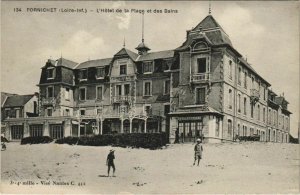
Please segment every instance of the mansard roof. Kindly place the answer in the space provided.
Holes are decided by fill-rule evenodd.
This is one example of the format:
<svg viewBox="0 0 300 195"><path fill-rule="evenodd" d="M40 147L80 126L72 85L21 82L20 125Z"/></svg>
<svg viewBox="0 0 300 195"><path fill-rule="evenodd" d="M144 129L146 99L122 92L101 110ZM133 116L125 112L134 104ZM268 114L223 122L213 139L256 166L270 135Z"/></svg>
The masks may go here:
<svg viewBox="0 0 300 195"><path fill-rule="evenodd" d="M279 97L275 97L275 103L279 105L283 105L284 102L288 103L285 99L284 97L280 96Z"/></svg>
<svg viewBox="0 0 300 195"><path fill-rule="evenodd" d="M170 58L174 57L174 50L167 50L163 51L160 51L148 53L143 55L139 55L137 59L135 60L138 61L144 61L153 60L157 59Z"/></svg>
<svg viewBox="0 0 300 195"><path fill-rule="evenodd" d="M61 57L61 59L60 57L57 61L57 66L62 66L73 69L77 64L78 66L78 63L67 59Z"/></svg>
<svg viewBox="0 0 300 195"><path fill-rule="evenodd" d="M114 55L114 57L118 57L129 56L134 62L138 56L139 55L134 52L126 48L122 48L121 50Z"/></svg>
<svg viewBox="0 0 300 195"><path fill-rule="evenodd" d="M61 66L66 67L72 69L76 66L78 65L78 63L67 59L60 57L62 58L60 58L56 60L48 59L48 60L47 64L51 64L53 66ZM44 68L47 66L42 67Z"/></svg>
<svg viewBox="0 0 300 195"><path fill-rule="evenodd" d="M73 69L81 69L93 67L103 67L109 65L112 60L112 58L104 58L104 59L88 60L90 61L83 62L79 64Z"/></svg>
<svg viewBox="0 0 300 195"><path fill-rule="evenodd" d="M5 102L3 107L5 108L10 107L20 107L25 105L34 95L35 94L30 94L32 95L15 95L7 97L6 101Z"/></svg>
<svg viewBox="0 0 300 195"><path fill-rule="evenodd" d="M187 40L178 48L175 50L184 50L188 48L194 40L202 38L207 39L210 44L214 46L221 45L227 45L232 47L233 48L231 41L228 36L223 29L216 21L213 17L212 15L209 15L199 23L196 27L189 31L187 31Z"/></svg>

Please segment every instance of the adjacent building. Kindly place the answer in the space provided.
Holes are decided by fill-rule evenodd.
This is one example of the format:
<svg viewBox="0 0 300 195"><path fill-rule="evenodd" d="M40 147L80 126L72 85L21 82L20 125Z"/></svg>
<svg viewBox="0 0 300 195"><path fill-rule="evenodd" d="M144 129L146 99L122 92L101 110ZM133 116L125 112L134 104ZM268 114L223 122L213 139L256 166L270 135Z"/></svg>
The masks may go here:
<svg viewBox="0 0 300 195"><path fill-rule="evenodd" d="M233 46L229 37L212 15L208 15L194 28L186 32L186 41L176 49L154 52L150 52L150 48L143 40L136 48L137 52L133 52L124 46L110 58L91 60L79 63L62 58L55 60L49 59L43 67L39 84L39 117L23 119L8 119L4 121L8 124L7 135L11 140L11 129L15 120L23 123L24 131L24 136L48 135L54 138L59 138L67 136L79 136L93 134L122 133L138 133L166 132L171 143L174 139L177 130L183 142L195 141L196 137L204 137L206 142L219 142L223 140L233 141L238 136L246 136L259 135L261 141L288 142L290 114L287 107L288 101L282 96L278 96L268 88L272 85L256 72L253 68Z"/></svg>
<svg viewBox="0 0 300 195"><path fill-rule="evenodd" d="M23 138L24 134L24 128L23 119L31 117L38 117L38 94L23 95L19 95L13 94L14 95L9 95L4 98L6 99L3 99L3 103L1 106L1 119L3 119L1 124L1 126L4 130L5 133L5 129L9 129L9 138L12 140L18 140ZM6 123L5 120L10 120L10 119L15 122Z"/></svg>

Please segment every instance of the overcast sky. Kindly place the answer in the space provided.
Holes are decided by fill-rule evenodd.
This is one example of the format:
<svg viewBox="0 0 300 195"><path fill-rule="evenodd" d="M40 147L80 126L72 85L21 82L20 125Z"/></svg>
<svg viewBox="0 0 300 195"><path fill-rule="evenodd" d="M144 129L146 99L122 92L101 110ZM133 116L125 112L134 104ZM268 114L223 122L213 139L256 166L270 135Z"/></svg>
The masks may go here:
<svg viewBox="0 0 300 195"><path fill-rule="evenodd" d="M128 14L106 13L96 13L96 8L133 9L152 9L152 13L145 13L145 41L152 50L156 51L176 48L184 42L187 30L197 25L208 13L208 2L202 1L180 2L97 2L66 1L62 2L52 1L41 2L37 1L29 2L18 1L14 2L1 1L1 22L1 53L2 57L1 70L1 91L22 94L29 94L39 90L36 86L39 81L41 68L48 58L56 59L61 56L76 62L81 62L92 59L111 57L122 48L124 36L126 40L126 47L132 50L141 42L141 14L135 13ZM272 84L272 88L278 95L283 93L289 102L289 109L293 114L291 118L291 132L293 136L297 136L297 124L299 117L299 2L295 1L284 2L280 1L248 2L216 2L212 1L212 14L229 36L234 46L242 55L247 56L248 61L260 75ZM85 8L95 12L83 13L37 13L27 12L27 8L44 8L42 7L57 8ZM154 9L176 9L178 13L161 14L153 13ZM23 12L14 12L14 8L21 8Z"/></svg>

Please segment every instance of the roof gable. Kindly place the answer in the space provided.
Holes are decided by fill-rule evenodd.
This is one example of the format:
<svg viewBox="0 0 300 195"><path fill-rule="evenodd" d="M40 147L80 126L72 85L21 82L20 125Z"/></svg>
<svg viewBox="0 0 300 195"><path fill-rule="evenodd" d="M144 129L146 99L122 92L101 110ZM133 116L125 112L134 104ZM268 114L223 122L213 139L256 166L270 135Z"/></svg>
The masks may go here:
<svg viewBox="0 0 300 195"><path fill-rule="evenodd" d="M118 57L129 56L134 62L138 56L139 55L135 53L128 49L124 48L121 49L121 50L114 55L114 57Z"/></svg>
<svg viewBox="0 0 300 195"><path fill-rule="evenodd" d="M204 30L210 29L214 29L219 28L224 31L222 27L219 24L214 18L212 15L210 15L206 16L195 28L192 29L195 30L200 30L201 27Z"/></svg>

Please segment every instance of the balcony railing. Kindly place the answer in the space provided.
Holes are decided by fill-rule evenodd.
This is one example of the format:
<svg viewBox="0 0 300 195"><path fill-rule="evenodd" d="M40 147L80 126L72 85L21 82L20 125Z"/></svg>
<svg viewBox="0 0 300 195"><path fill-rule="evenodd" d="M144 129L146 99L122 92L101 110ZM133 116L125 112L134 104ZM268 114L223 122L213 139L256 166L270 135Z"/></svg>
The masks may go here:
<svg viewBox="0 0 300 195"><path fill-rule="evenodd" d="M193 75L192 76L192 82L205 82L210 80L210 74L208 73L198 73Z"/></svg>
<svg viewBox="0 0 300 195"><path fill-rule="evenodd" d="M52 105L56 104L56 98L52 97L50 98L43 98L41 101L41 103L43 106L48 105Z"/></svg>
<svg viewBox="0 0 300 195"><path fill-rule="evenodd" d="M112 99L112 103L116 103L129 102L133 102L134 98L133 96L113 96Z"/></svg>
<svg viewBox="0 0 300 195"><path fill-rule="evenodd" d="M110 78L111 81L130 81L135 80L136 76L134 75L123 75L119 76L116 77L116 76Z"/></svg>

